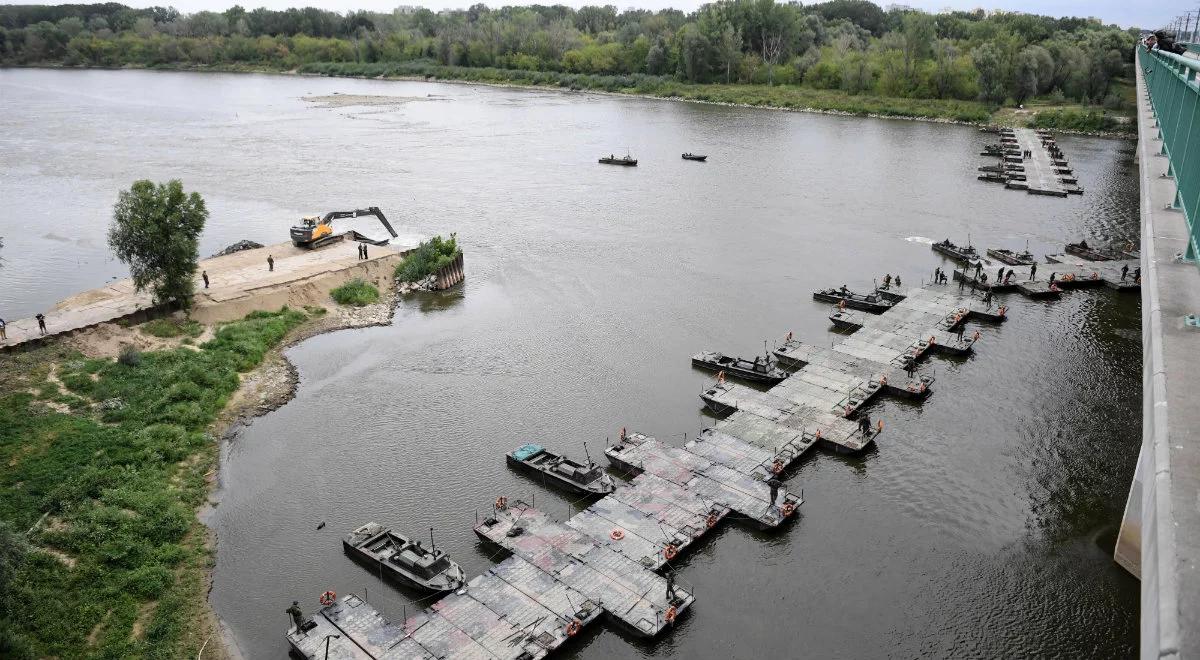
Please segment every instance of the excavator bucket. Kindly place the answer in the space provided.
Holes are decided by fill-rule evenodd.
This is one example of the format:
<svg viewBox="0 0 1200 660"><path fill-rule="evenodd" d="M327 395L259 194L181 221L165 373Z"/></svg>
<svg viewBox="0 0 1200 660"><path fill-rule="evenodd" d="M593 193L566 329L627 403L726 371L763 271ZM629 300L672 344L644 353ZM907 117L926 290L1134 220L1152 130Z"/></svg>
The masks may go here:
<svg viewBox="0 0 1200 660"><path fill-rule="evenodd" d="M368 211L372 212L382 223L393 238L398 238L398 235L384 215L382 211L377 207L369 207Z"/></svg>

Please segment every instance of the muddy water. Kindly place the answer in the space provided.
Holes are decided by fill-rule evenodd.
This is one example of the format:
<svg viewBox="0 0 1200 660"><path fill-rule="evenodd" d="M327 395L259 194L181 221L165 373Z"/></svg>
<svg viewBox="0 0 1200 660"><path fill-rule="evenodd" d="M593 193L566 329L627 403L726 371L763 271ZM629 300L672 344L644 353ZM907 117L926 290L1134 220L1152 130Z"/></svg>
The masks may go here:
<svg viewBox="0 0 1200 660"><path fill-rule="evenodd" d="M1039 198L974 180L984 136L968 127L763 111L576 94L373 81L136 72L0 71L0 234L5 236L0 309L19 316L122 271L103 255L103 229L117 190L137 177L180 177L211 203L205 253L242 238L276 242L298 214L367 205L380 205L405 234L457 231L467 250L468 283L459 290L404 301L392 326L324 335L288 351L302 378L295 400L244 430L223 452L221 497L212 521L220 537L212 602L248 657L283 657L287 605L294 597L311 606L323 589L362 592L394 618L419 606L420 596L387 588L341 554L339 535L367 519L428 533L475 575L498 560L475 545L474 514L501 494L524 497L565 518L571 501L505 468L502 453L529 439L593 458L622 425L681 442L708 423L697 395L707 375L690 368L687 356L703 347L750 355L787 331L812 342L836 340L810 290L830 285L863 288L888 271L915 285L940 263L924 238L1054 252L1067 240L1124 241L1135 234L1137 195L1130 142L1065 137L1060 141L1088 194L1064 199ZM1136 645L1138 584L1111 562L1111 547L1135 462L1140 430L1140 346L1138 299L1098 289L1044 304L1011 297L1012 321L985 333L977 354L965 360L934 359L921 367L937 375L936 392L922 407L884 399L869 412L888 424L877 449L854 459L816 452L789 478L808 498L799 524L775 535L730 526L681 560L680 581L695 588L700 601L673 633L649 645L607 630L585 633L564 657L1130 657ZM335 93L405 98L359 105L301 100ZM642 161L637 169L599 166L595 158L628 150ZM680 160L683 150L710 154L705 165Z"/></svg>

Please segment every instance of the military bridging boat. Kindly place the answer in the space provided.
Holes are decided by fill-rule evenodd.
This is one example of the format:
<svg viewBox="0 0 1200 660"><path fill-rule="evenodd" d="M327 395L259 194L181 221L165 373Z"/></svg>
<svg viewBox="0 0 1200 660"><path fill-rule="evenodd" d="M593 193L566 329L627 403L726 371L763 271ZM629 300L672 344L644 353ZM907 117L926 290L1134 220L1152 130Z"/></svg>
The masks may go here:
<svg viewBox="0 0 1200 660"><path fill-rule="evenodd" d="M1065 247L1065 252L1091 261L1109 261L1115 258L1105 250L1093 248L1088 245L1086 241L1082 240L1078 243L1068 243Z"/></svg>
<svg viewBox="0 0 1200 660"><path fill-rule="evenodd" d="M702 162L706 161L707 156L689 153L683 153L682 158L686 160L698 161Z"/></svg>
<svg viewBox="0 0 1200 660"><path fill-rule="evenodd" d="M581 464L547 450L540 445L531 443L519 447L506 455L506 461L510 466L548 478L554 484L575 492L602 495L615 491L615 483L602 467L588 460L587 464Z"/></svg>
<svg viewBox="0 0 1200 660"><path fill-rule="evenodd" d="M844 287L837 289L831 288L813 292L814 300L836 304L840 307L857 309L878 314L886 311L894 306L896 297L903 298L897 294L882 295L879 291L869 294L858 294Z"/></svg>
<svg viewBox="0 0 1200 660"><path fill-rule="evenodd" d="M343 540L344 551L354 559L385 576L393 579L405 585L436 592L456 590L465 584L465 576L461 567L436 547L425 548L420 541L414 541L377 523L368 522L345 536Z"/></svg>
<svg viewBox="0 0 1200 660"><path fill-rule="evenodd" d="M749 381L776 384L784 380L789 375L773 363L770 357L755 357L753 361L739 357L727 356L719 352L705 351L692 356L692 362L694 366L721 372L729 376Z"/></svg>
<svg viewBox="0 0 1200 660"><path fill-rule="evenodd" d="M969 245L963 246L957 246L948 239L944 241L932 244L932 249L956 261L969 263L980 258L980 256L973 246Z"/></svg>
<svg viewBox="0 0 1200 660"><path fill-rule="evenodd" d="M987 255L1003 263L1010 265L1032 265L1036 260L1033 254L1027 250L1018 253L1007 249L1002 248L996 249L987 249Z"/></svg>
<svg viewBox="0 0 1200 660"><path fill-rule="evenodd" d="M616 157L610 153L610 157L601 157L598 162L602 164L607 164L627 166L635 166L638 164L638 160L633 158L629 155L622 157Z"/></svg>

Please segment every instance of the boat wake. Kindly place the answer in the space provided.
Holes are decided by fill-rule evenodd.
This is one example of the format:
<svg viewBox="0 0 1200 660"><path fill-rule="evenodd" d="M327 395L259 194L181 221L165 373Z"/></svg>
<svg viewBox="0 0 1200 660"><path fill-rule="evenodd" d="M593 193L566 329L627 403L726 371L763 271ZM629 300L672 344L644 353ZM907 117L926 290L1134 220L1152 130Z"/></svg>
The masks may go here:
<svg viewBox="0 0 1200 660"><path fill-rule="evenodd" d="M935 241L933 239L921 236L911 236L904 239L909 242L920 243L928 245L932 245Z"/></svg>

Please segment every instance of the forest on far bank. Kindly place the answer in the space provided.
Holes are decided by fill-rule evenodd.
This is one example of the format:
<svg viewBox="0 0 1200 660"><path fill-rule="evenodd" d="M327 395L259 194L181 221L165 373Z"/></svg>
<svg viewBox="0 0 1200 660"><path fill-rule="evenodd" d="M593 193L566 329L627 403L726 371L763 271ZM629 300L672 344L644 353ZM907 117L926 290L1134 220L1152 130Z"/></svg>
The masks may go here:
<svg viewBox="0 0 1200 660"><path fill-rule="evenodd" d="M958 11L933 14L905 8L883 9L868 0L837 0L809 5L762 0L719 0L689 14L676 10L618 10L613 6L511 6L434 12L424 8L402 7L388 13L357 11L342 14L309 7L279 11L234 6L222 12L183 14L171 8L134 9L118 4L38 6L0 6L0 63L12 65L123 66L296 70L335 75L423 75L671 95L682 85L779 86L776 97L794 88L802 98L824 89L845 100L860 97L960 102L945 106L970 116L1035 100L1057 110L1096 112L1128 110L1133 46L1137 32L1087 18L1060 18L1008 12ZM902 115L906 104L892 101Z"/></svg>

